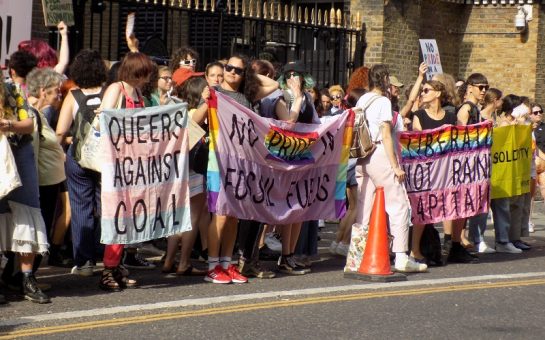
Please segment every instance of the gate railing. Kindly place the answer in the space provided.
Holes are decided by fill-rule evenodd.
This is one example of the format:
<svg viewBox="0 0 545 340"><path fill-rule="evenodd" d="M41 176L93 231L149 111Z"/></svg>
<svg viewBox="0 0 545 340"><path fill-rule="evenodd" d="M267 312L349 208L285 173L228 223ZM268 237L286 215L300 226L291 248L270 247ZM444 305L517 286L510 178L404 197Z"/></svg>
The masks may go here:
<svg viewBox="0 0 545 340"><path fill-rule="evenodd" d="M79 0L74 3L76 26L71 38L71 49L74 53L83 48L97 48L106 59L117 60L126 53L125 32L126 17L129 12L136 12L135 33L144 51L159 58L166 58L179 47L186 45L195 49L200 53L199 68L203 68L208 62L224 58L235 52L241 52L251 57L267 58L278 64L297 59L302 60L320 87L336 84L346 84L353 69L363 64L365 45L363 24L359 13L352 14L333 7L326 9L317 4L311 8L284 1L234 0L115 0L93 1Z"/></svg>

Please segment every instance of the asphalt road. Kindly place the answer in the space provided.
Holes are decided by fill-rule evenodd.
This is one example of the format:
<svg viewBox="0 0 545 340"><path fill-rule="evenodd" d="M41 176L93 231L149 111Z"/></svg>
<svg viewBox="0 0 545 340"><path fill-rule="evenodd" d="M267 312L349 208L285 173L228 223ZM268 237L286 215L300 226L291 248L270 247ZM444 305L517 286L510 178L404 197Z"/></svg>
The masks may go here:
<svg viewBox="0 0 545 340"><path fill-rule="evenodd" d="M481 263L471 265L454 265L432 268L426 273L410 275L408 281L388 284L373 284L343 277L343 258L327 254L327 248L337 225L328 225L320 234L321 261L313 264L313 273L303 276L282 276L269 280L252 279L248 285L217 285L204 283L200 277L170 277L162 275L159 270L134 272L143 287L118 293L105 293L97 288L98 276L87 278L71 276L66 269L45 267L39 273L39 281L51 284L52 304L38 305L20 300L16 294L8 294L9 304L0 306L0 339L17 337L97 339L103 337L123 339L157 338L206 339L216 337L242 339L294 339L311 338L338 339L366 338L373 339L461 339L542 339L545 331L545 258L545 209L541 201L536 206L533 219L536 224L536 232L526 239L534 248L522 254L489 254L480 256ZM492 245L493 230L489 229L485 235Z"/></svg>

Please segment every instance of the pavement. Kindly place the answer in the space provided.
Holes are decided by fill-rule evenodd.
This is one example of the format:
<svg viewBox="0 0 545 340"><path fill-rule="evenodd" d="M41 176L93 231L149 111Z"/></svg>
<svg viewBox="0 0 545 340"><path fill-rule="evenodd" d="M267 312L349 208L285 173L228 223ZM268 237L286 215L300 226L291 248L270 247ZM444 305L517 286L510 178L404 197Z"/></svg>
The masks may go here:
<svg viewBox="0 0 545 340"><path fill-rule="evenodd" d="M51 284L52 288L48 293L52 299L52 304L39 305L23 300L17 294L5 291L9 304L0 306L0 339L31 337L46 339L64 337L82 339L113 336L118 339L154 338L209 338L215 336L246 339L259 338L301 339L306 337L340 339L366 338L373 339L402 339L422 337L433 339L485 338L542 339L545 326L542 308L545 301L545 203L536 201L532 218L537 230L525 239L533 248L521 254L482 254L478 264L454 264L431 268L427 273L411 274L405 282L378 284L343 278L344 257L329 254L328 247L335 234L337 224L329 224L320 232L319 261L313 263L312 273L302 276L279 275L271 280L251 279L249 284L216 285L203 282L202 277L165 276L159 269L131 272L141 284L140 288L110 294L98 289L99 271L92 277L80 277L69 274L69 269L44 267L37 274L39 282ZM485 234L488 245L493 245L493 230L490 225ZM264 262L265 267L274 268L274 262ZM195 262L196 266L204 267L205 263Z"/></svg>

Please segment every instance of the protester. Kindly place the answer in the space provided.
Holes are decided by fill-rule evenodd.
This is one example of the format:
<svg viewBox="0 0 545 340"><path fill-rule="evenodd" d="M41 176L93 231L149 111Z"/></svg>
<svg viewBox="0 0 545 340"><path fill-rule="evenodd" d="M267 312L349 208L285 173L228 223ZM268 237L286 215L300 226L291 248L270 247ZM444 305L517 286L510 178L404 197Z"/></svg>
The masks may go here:
<svg viewBox="0 0 545 340"><path fill-rule="evenodd" d="M328 88L331 99L331 104L330 115L332 116L340 114L347 108L346 104L344 101L345 93L343 89L340 85L333 85L329 89Z"/></svg>
<svg viewBox="0 0 545 340"><path fill-rule="evenodd" d="M400 112L399 101L399 97L401 89L404 87L404 84L399 81L397 77L393 76L390 76L390 98L392 105L393 112L394 111Z"/></svg>
<svg viewBox="0 0 545 340"><path fill-rule="evenodd" d="M5 237L1 239L0 250L7 251L8 261L5 266L2 275L2 281L9 287L20 289L26 299L36 303L49 303L50 299L39 287L33 271L34 258L38 254L46 254L48 247L45 224L40 209L38 181L34 152L31 142L34 129L34 118L28 110L26 102L13 86L1 84L0 97L0 132L8 136L10 141L10 145L22 186L16 188L0 200L0 229ZM16 259L19 264L20 273L16 269Z"/></svg>
<svg viewBox="0 0 545 340"><path fill-rule="evenodd" d="M209 271L205 277L205 281L213 283L243 283L247 282L247 278L239 273L238 268L231 264L231 261L237 233L237 219L233 217L214 214L211 221L208 236L208 257ZM239 55L235 55L230 58L225 66L225 70L223 82L214 89L218 92L228 96L241 105L252 109L252 102L258 101L271 93L277 89L278 85L275 81L266 77L255 74L249 70L251 69L246 57ZM201 118L193 116L198 123L204 120L204 116Z"/></svg>
<svg viewBox="0 0 545 340"><path fill-rule="evenodd" d="M394 268L401 272L422 272L427 270L426 264L419 264L407 256L408 246L409 223L410 219L408 198L403 183L405 179L405 173L400 166L395 151L396 147L392 124L392 110L390 101L387 96L389 92L389 73L387 67L379 64L372 67L369 72L369 80L370 92L361 97L356 106L363 109L369 104L366 113L372 138L376 141L376 150L367 158L358 160L356 168L356 179L358 183L357 222L364 226L369 225L369 221L376 187L380 186L384 188L385 201L389 203L386 206L391 233L393 237L392 250L395 254L395 261Z"/></svg>
<svg viewBox="0 0 545 340"><path fill-rule="evenodd" d="M224 66L222 63L218 62L212 62L207 65L205 71L205 77L207 81L208 85L208 86L213 87L217 86L223 82L224 74Z"/></svg>
<svg viewBox="0 0 545 340"><path fill-rule="evenodd" d="M414 131L419 131L438 128L444 125L455 125L457 119L454 112L443 109L443 104L447 97L446 88L442 82L432 80L424 84L421 94L421 102L425 108L417 111L414 114L412 125ZM414 224L412 232L411 255L417 262L425 263L432 259L425 259L421 251L421 246L420 242L424 229L424 225L420 224ZM443 221L444 230L452 230L451 225L452 221ZM415 210L417 207L413 207Z"/></svg>
<svg viewBox="0 0 545 340"><path fill-rule="evenodd" d="M36 39L21 41L18 45L18 50L22 51L26 51L34 55L38 61L37 67L42 68L48 67L53 68L58 73L63 75L69 62L69 51L68 28L64 22L60 21L57 27L60 38L60 43L59 58L57 58L57 52L45 41Z"/></svg>
<svg viewBox="0 0 545 340"><path fill-rule="evenodd" d="M319 93L320 101L319 99L319 104L316 108L317 112L320 117L330 116L331 114L332 103L332 99L328 89L322 89Z"/></svg>
<svg viewBox="0 0 545 340"><path fill-rule="evenodd" d="M76 133L90 125L94 118L94 114L85 115L86 107L99 107L104 93L102 85L107 80L107 71L98 51L86 49L76 55L69 69L70 77L78 87L69 91L62 105L56 130L57 140L63 145L69 146L66 153L65 167L72 219L71 224L74 264L71 273L83 276L92 276L96 263L96 258L101 257L102 249L97 233L100 227L99 221L100 205L100 174L92 170L83 168L78 164L79 156L76 156L76 151L81 148L83 135Z"/></svg>
<svg viewBox="0 0 545 340"><path fill-rule="evenodd" d="M194 72L197 68L197 62L199 58L199 54L195 50L187 46L183 46L179 48L172 54L169 66L173 74L178 68L185 68L189 70Z"/></svg>
<svg viewBox="0 0 545 340"><path fill-rule="evenodd" d="M507 198L491 199L491 207L493 215L495 234L495 248L496 252L517 254L523 252L513 245L510 240L511 216L511 211L510 207L512 198L508 197ZM503 98L502 103L501 114L499 118L496 122L496 126L499 127L516 124L516 119L512 116L512 112L515 107L519 106L521 102L519 97L514 95L508 95Z"/></svg>
<svg viewBox="0 0 545 340"><path fill-rule="evenodd" d="M36 68L27 75L28 101L33 114L37 118L39 148L37 156L38 162L38 174L41 212L46 226L48 241L51 246L49 260L50 264L55 264L63 266L69 266L71 261L65 261L61 253L61 248L63 244L66 229L57 231L53 228L59 224L55 224L55 214L57 210L57 204L62 192L66 193L66 178L64 165L61 161L64 157L64 152L57 140L55 133L45 117L44 110L60 101L60 90L61 76L51 68ZM41 261L41 256L37 255L35 261L34 270L36 271ZM52 233L60 234L52 243ZM60 209L66 208L63 204ZM59 225L67 227L64 223Z"/></svg>

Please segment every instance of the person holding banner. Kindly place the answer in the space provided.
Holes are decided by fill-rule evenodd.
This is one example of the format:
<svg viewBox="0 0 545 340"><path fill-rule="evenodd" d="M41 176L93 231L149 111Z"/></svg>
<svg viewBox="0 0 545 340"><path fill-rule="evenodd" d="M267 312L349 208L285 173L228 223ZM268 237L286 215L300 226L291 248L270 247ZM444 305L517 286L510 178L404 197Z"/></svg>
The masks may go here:
<svg viewBox="0 0 545 340"><path fill-rule="evenodd" d="M140 108L144 107L144 100L141 94L141 88L149 81L152 74L156 69L154 64L148 56L139 52L130 52L123 58L118 74L118 82L113 83L107 88L100 108L100 110L118 108L119 103L122 108ZM120 266L124 246L120 244L106 244L105 249L103 262L105 267L99 285L101 289L109 291L118 291L124 288L132 288L137 286L137 281L128 278L128 271Z"/></svg>
<svg viewBox="0 0 545 340"><path fill-rule="evenodd" d="M423 272L427 270L427 265L416 262L407 255L410 216L409 211L409 201L403 184L405 180L405 173L400 166L395 149L395 142L392 124L393 117L391 104L388 95L390 86L388 68L384 65L379 64L373 66L369 72L369 80L370 92L362 96L358 101L356 107L365 109L371 135L376 144L376 150L367 158L358 160L356 168L356 179L358 183L357 222L362 225L369 225L369 221L374 199L374 194L376 187L380 186L384 188L385 199L388 203L386 207L391 233L393 237L392 250L395 254L395 270L402 272Z"/></svg>
<svg viewBox="0 0 545 340"><path fill-rule="evenodd" d="M205 69L205 78L207 82L210 87L214 87L217 86L223 82L224 74L224 66L222 63L215 61L217 62L212 62L208 64L207 65Z"/></svg>
<svg viewBox="0 0 545 340"><path fill-rule="evenodd" d="M479 73L474 73L469 76L466 82L467 87L466 89L464 101L458 110L457 115L457 124L462 126L476 124L481 122L481 116L479 108L477 105L481 103L487 90L489 89L488 81L486 77ZM443 250L444 256L448 256L448 261L458 263L478 263L478 258L470 254L461 243L465 237L463 234L465 229L466 218L453 221L452 236L445 233L444 249ZM481 214L470 218L470 223L486 223L486 218L487 214Z"/></svg>
<svg viewBox="0 0 545 340"><path fill-rule="evenodd" d="M425 109L418 110L414 113L413 122L413 131L419 131L438 128L446 124L455 125L457 119L455 113L451 111L447 111L443 109L443 104L445 103L447 96L446 88L443 83L436 80L431 80L424 85L421 94L421 101ZM415 224L413 227L411 249L411 255L416 261L424 263L426 260L420 250L420 242L424 228L423 224ZM444 230L452 230L452 221L444 221ZM416 211L417 207L412 208Z"/></svg>
<svg viewBox="0 0 545 340"><path fill-rule="evenodd" d="M214 214L209 228L208 239L208 259L209 269L207 274L204 279L207 282L224 284L229 283L247 283L247 278L239 273L238 268L231 264L232 256L237 234L237 218L230 216L226 216ZM259 75L252 71L249 63L246 57L241 55L235 55L230 57L225 67L224 78L222 83L213 89L219 92L230 97L239 104L248 108L252 109L252 102L256 102L274 92L279 87L277 82L264 76ZM205 117L193 117L199 123L203 121ZM207 186L211 182L207 180Z"/></svg>

